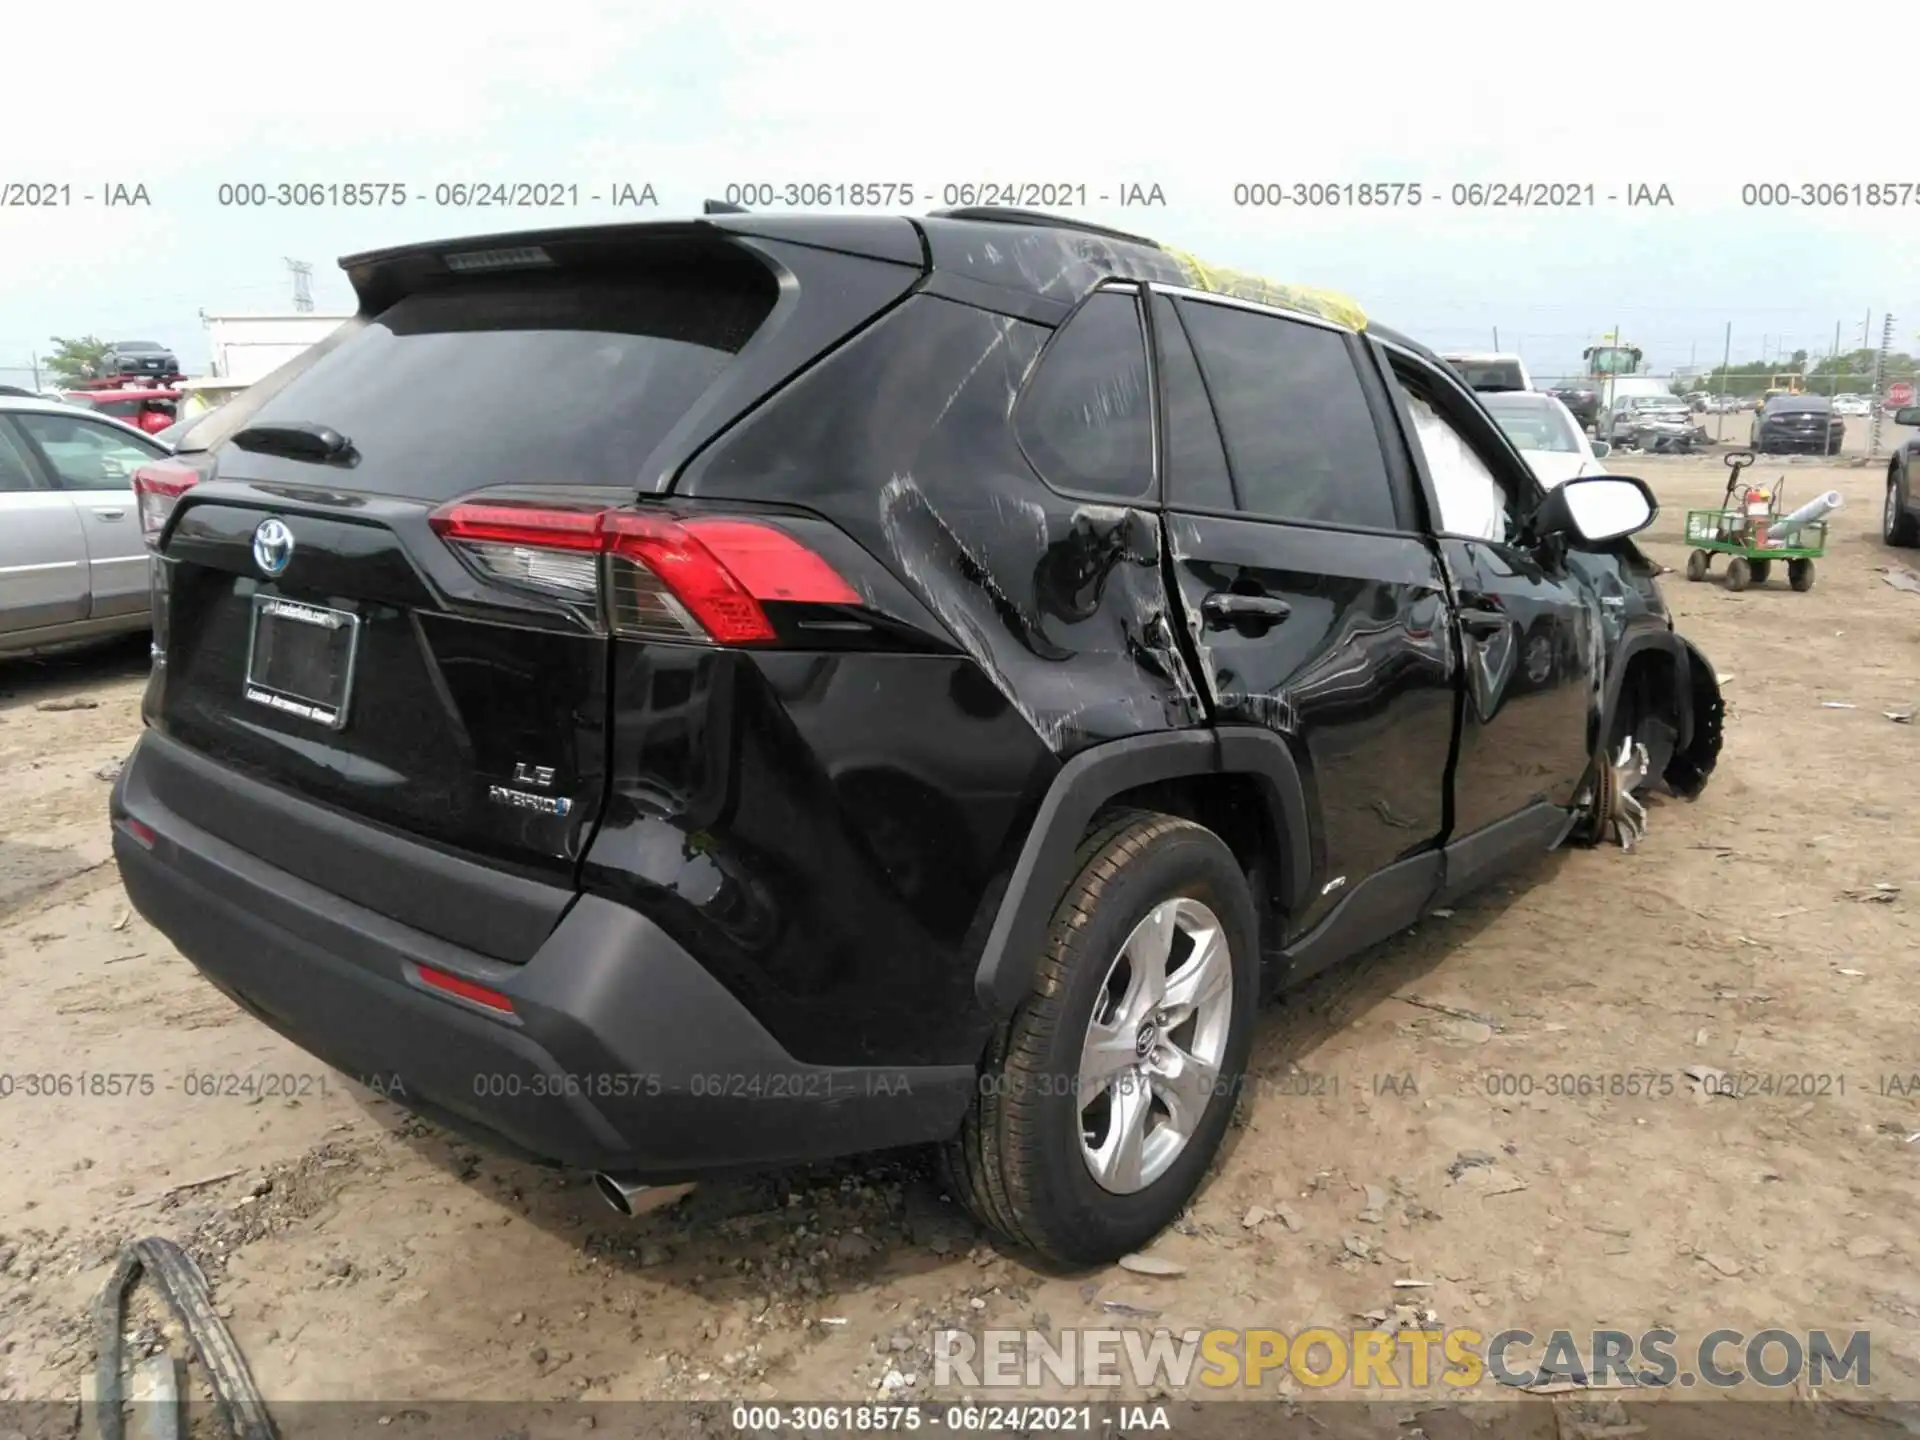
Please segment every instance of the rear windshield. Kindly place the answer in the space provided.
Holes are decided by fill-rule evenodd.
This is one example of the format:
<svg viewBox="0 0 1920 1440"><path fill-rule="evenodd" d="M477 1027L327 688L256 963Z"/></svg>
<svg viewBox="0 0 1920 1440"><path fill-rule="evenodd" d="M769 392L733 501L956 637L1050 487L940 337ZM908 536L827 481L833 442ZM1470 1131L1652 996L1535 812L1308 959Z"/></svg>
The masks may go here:
<svg viewBox="0 0 1920 1440"><path fill-rule="evenodd" d="M403 298L277 387L256 407L237 401L246 423L303 422L328 426L348 437L361 458L352 469L326 469L328 487L366 489L438 501L491 485L634 485L648 455L707 389L765 319L778 295L771 277L701 266L635 278L506 277ZM228 448L221 455L222 473L270 478L314 475L313 467Z"/></svg>
<svg viewBox="0 0 1920 1440"><path fill-rule="evenodd" d="M1454 361L1453 366L1465 379L1469 387L1477 391L1522 391L1526 389L1525 379L1519 367L1511 362L1482 362Z"/></svg>
<svg viewBox="0 0 1920 1440"><path fill-rule="evenodd" d="M1579 436L1560 410L1550 405L1539 403L1526 396L1505 396L1490 393L1483 401L1502 429L1518 448L1553 453L1579 454L1582 448Z"/></svg>

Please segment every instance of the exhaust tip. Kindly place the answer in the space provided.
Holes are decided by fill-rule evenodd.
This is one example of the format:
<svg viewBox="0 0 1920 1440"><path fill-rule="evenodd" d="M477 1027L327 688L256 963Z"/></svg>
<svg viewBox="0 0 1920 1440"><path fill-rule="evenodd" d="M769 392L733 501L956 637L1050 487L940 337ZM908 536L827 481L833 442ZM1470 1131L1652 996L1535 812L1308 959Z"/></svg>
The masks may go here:
<svg viewBox="0 0 1920 1440"><path fill-rule="evenodd" d="M636 1214L636 1203L651 1187L623 1180L603 1172L594 1174L594 1185L601 1196L616 1212L630 1218Z"/></svg>

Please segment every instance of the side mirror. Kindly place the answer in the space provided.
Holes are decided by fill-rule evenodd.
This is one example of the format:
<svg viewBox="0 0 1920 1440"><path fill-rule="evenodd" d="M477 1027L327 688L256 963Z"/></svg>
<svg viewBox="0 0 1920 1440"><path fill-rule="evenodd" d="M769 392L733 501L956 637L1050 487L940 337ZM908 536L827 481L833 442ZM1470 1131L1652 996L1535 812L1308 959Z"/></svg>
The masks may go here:
<svg viewBox="0 0 1920 1440"><path fill-rule="evenodd" d="M1614 476L1592 476L1570 479L1550 490L1535 517L1534 532L1540 540L1559 535L1581 545L1600 545L1635 534L1651 524L1659 509L1650 488L1638 478Z"/></svg>
<svg viewBox="0 0 1920 1440"><path fill-rule="evenodd" d="M1595 458L1604 458L1611 453L1612 447L1606 440L1596 440L1591 443L1590 449Z"/></svg>
<svg viewBox="0 0 1920 1440"><path fill-rule="evenodd" d="M1920 426L1920 406L1907 406L1898 408L1894 413L1893 420L1895 424L1903 426Z"/></svg>

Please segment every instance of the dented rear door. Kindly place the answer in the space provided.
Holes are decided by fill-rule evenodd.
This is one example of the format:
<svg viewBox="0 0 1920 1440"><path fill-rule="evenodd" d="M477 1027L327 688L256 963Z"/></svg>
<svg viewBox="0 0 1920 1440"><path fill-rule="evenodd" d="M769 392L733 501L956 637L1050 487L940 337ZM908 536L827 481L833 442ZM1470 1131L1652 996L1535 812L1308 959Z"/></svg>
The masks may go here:
<svg viewBox="0 0 1920 1440"><path fill-rule="evenodd" d="M1304 931L1352 887L1400 858L1434 845L1445 826L1445 777L1454 726L1454 681L1442 580L1434 554L1410 524L1411 505L1388 466L1376 426L1379 405L1354 361L1354 339L1337 328L1216 301L1156 295L1153 308L1165 420L1168 543L1188 637L1218 725L1263 726L1284 738L1306 781L1314 819L1313 892L1289 928Z"/></svg>

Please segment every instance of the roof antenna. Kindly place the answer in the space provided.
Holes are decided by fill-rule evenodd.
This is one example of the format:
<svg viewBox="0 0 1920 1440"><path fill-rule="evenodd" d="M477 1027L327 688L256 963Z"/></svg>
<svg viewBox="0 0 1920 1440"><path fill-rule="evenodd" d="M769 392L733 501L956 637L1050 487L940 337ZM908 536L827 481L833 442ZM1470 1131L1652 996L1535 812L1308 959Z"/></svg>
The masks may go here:
<svg viewBox="0 0 1920 1440"><path fill-rule="evenodd" d="M744 214L749 213L745 206L722 201L709 199L703 202L703 214L709 215L724 214Z"/></svg>

